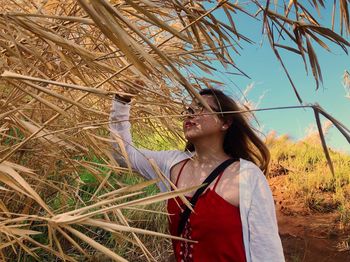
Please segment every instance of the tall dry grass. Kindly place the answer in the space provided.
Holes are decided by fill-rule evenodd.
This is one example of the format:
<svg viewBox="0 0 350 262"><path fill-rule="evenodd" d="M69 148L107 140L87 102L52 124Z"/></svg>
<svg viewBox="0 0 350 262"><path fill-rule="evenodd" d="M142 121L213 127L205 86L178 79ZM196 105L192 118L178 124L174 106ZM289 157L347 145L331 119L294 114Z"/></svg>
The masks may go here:
<svg viewBox="0 0 350 262"><path fill-rule="evenodd" d="M306 65L310 66L317 83L323 79L313 45L318 44L327 49L325 40L339 46L346 51L349 42L331 29L321 26L316 20L317 10L323 7L323 1L312 1L312 5L307 8L297 1L289 1L284 8L274 6L270 0L263 3L251 0L248 7L232 1L145 1L70 0L24 1L0 1L0 60L2 76L0 86L0 130L1 134L0 157L0 259L5 261L26 260L30 256L38 260L52 260L56 257L62 260L75 261L91 258L95 252L117 261L125 261L128 254L121 249L125 243L131 243L143 253L143 260L152 261L161 259L157 251L147 249L145 244L139 239L139 234L149 234L156 238L164 235L131 226L128 211L182 194L185 190L147 196L141 192L156 181L144 182L128 186L121 180L124 175L132 175L131 168L121 168L112 156L110 142L118 142L123 149L122 141L114 141L109 137L108 122L109 108L114 94L138 94L137 103L133 106L132 120L140 136L158 131L161 137L167 137L174 141L181 139L178 121L168 121L178 118L185 96L202 100L196 91L202 86L214 87L221 83L216 80L203 77L203 73L216 73L212 61L216 61L244 76L244 73L235 63L234 56L240 51L242 42L252 42L235 26L235 13L241 13L259 19L273 50L286 72L300 102L302 101L283 62L279 49L286 49L302 56ZM348 0L336 1L335 7L340 10L340 30L347 35L350 31ZM227 16L227 23L218 20L214 12L219 9ZM280 34L290 39L290 43L281 42ZM142 80L146 85L136 85L134 80ZM347 129L339 124L346 135Z"/></svg>
<svg viewBox="0 0 350 262"><path fill-rule="evenodd" d="M284 183L275 191L283 192L283 199L292 207L290 211L292 215L298 214L301 210L319 213L334 213L339 221L339 225L345 229L349 227L350 223L350 208L349 204L350 196L350 154L331 150L330 154L333 160L335 175L330 174L325 168L326 162L320 144L315 133L307 134L302 140L294 141L287 136L277 136L274 133L269 135L267 141L271 154L271 175L275 177L282 176L279 183Z"/></svg>

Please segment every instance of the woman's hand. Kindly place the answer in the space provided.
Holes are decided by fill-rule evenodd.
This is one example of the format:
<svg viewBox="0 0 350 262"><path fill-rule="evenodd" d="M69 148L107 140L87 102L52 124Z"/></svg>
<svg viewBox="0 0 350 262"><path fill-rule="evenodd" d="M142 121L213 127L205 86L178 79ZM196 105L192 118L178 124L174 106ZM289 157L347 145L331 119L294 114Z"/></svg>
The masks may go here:
<svg viewBox="0 0 350 262"><path fill-rule="evenodd" d="M134 98L139 92L138 88L128 88L130 89L126 92L132 95L127 95L115 94L115 99L120 102L126 104L131 102L132 98ZM140 87L140 86L143 87L145 85L143 81L141 80L137 80L133 81L133 85L134 84Z"/></svg>

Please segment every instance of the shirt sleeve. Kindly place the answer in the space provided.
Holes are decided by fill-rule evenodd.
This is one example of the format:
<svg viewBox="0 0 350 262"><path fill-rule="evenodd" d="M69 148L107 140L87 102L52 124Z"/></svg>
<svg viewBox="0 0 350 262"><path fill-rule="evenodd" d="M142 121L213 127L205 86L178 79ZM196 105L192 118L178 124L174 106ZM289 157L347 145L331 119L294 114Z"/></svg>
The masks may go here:
<svg viewBox="0 0 350 262"><path fill-rule="evenodd" d="M285 261L283 251L282 245L278 231L278 228L275 210L275 206L271 190L265 177L261 170L257 168L253 170L257 173L258 178L252 193L252 201L248 216L251 262L258 262L265 261L274 262L281 262Z"/></svg>
<svg viewBox="0 0 350 262"><path fill-rule="evenodd" d="M152 159L162 173L169 179L170 175L170 168L176 163L181 161L187 157L185 152L177 151L179 150L159 151L154 151L136 148L134 147L130 130L131 125L129 121L130 104L125 104L113 99L113 101L110 116L110 129L113 142L112 141L113 151L113 155L120 165L126 166L127 160L124 159L119 152L121 151L119 144L116 142L118 138L123 144L132 168L134 169L147 179L153 179L159 177L148 160ZM166 190L165 184L163 183L157 184L163 192Z"/></svg>

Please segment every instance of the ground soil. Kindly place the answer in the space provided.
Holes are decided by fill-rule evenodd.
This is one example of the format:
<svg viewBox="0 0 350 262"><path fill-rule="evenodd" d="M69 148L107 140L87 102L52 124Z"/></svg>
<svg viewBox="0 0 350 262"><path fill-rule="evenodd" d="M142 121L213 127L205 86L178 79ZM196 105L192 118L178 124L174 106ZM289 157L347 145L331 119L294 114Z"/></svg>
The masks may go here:
<svg viewBox="0 0 350 262"><path fill-rule="evenodd" d="M317 212L308 208L299 200L295 198L291 199L291 196L283 190L286 176L270 178L269 182L276 202L276 207L279 229L285 254L286 262L296 262L300 261L307 262L343 262L350 261L350 248L348 244L350 237L350 226L346 227L339 222L339 214L336 210L324 212Z"/></svg>

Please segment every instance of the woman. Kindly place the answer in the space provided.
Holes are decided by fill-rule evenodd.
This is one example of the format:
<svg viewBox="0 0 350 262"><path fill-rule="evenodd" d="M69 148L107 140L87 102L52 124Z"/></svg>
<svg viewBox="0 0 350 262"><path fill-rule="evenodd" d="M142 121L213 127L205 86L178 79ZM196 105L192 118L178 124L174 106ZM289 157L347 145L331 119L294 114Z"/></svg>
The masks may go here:
<svg viewBox="0 0 350 262"><path fill-rule="evenodd" d="M260 261L265 262L284 261L284 257L276 220L274 202L271 191L262 170L266 172L269 160L269 151L249 125L243 114L231 113L224 114L219 112L240 111L236 103L222 92L216 89L204 89L199 92L202 97L216 114L213 114L200 104L194 102L187 110L183 125L184 135L188 142L185 151L154 151L135 149L132 145L130 130L129 115L130 106L127 98L117 97L113 104L111 116L111 131L124 141L129 160L135 170L147 178L151 179L158 177L147 159L153 159L164 174L180 189L200 185L211 172L224 161L232 158L237 160L230 165L209 185L207 190L200 196L181 233L184 237L198 242L173 241L175 257L177 261ZM176 235L178 233L180 217L184 207L180 198L168 200L169 224L171 234ZM167 191L167 186L162 181L158 185L161 191ZM186 196L189 200L194 192Z"/></svg>

